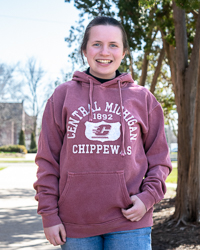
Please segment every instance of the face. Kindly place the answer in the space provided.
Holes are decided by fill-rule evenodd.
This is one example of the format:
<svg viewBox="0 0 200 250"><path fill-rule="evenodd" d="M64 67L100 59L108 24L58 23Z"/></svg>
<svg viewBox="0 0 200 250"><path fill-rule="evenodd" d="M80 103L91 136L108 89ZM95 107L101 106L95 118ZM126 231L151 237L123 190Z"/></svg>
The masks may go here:
<svg viewBox="0 0 200 250"><path fill-rule="evenodd" d="M115 77L116 71L120 65L122 59L124 58L125 54L123 46L122 35L121 29L115 26L109 25L99 25L97 26L93 26L90 30L89 39L87 43L86 49L87 50L83 51L86 58L90 67L90 73L95 76L99 78L106 79L111 79Z"/></svg>

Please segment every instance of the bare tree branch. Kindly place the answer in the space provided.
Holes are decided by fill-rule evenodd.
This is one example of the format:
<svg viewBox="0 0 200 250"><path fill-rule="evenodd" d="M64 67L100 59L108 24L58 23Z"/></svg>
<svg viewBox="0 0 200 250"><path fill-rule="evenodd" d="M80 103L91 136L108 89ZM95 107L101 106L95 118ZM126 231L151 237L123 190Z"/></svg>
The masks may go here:
<svg viewBox="0 0 200 250"><path fill-rule="evenodd" d="M37 123L37 119L39 114L41 110L44 105L44 103L41 104L41 99L39 102L39 88L40 88L42 84L42 80L44 76L44 70L40 67L42 66L38 66L37 63L36 59L33 57L32 57L28 59L25 69L22 70L25 80L25 82L29 88L30 94L26 94L26 98L32 107L31 106L32 111L32 115L35 116L35 120L34 129L35 135L36 133Z"/></svg>
<svg viewBox="0 0 200 250"><path fill-rule="evenodd" d="M19 85L15 82L13 82L13 74L18 64L14 65L15 66L10 66L10 67L4 64L0 64L0 98L1 100L5 100L8 95L13 95L12 90L14 90L15 94L18 88L19 90Z"/></svg>

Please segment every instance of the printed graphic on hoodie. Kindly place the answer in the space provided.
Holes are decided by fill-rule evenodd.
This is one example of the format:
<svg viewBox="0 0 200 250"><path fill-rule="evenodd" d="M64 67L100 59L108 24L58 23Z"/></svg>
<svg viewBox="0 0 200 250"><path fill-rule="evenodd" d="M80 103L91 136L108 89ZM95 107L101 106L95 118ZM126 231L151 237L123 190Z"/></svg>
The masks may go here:
<svg viewBox="0 0 200 250"><path fill-rule="evenodd" d="M121 116L120 107L118 103L107 102L100 106L98 104L96 100L93 105L92 114L92 121L82 121L83 117L89 117L90 107L88 104L88 109L82 106L77 107L71 114L68 121L68 139L74 139L79 125L81 121L85 124L85 131L83 131L86 138L92 143L84 144L74 144L72 147L72 153L75 154L120 154L121 150L121 145L101 144L100 143L116 141L120 138L121 134L121 122L114 120L117 116ZM130 145L125 146L125 154L130 155L132 154L131 149L132 148L129 143L137 139L137 125L136 127L137 120L128 110L123 107L123 111L124 121L127 123L128 127L127 133L129 133L129 140L125 143ZM96 145L91 142L98 141L101 142Z"/></svg>
<svg viewBox="0 0 200 250"><path fill-rule="evenodd" d="M93 119L94 123L88 121L85 124L86 127L85 134L88 139L93 141L97 140L102 142L109 141L113 141L117 140L120 136L120 128L121 124L118 122L112 122L113 118L113 115L121 116L119 104L109 103L111 102L106 102L104 107L100 107L96 100L93 105L94 110L92 108L93 115ZM68 122L67 133L67 139L74 139L76 136L76 132L79 124L81 120L85 117L89 115L89 106L87 111L85 107L81 106L74 110L69 118ZM136 125L138 121L128 110L123 107L124 120L127 124L129 128L130 141L137 141L137 127ZM100 122L95 122L98 121Z"/></svg>
<svg viewBox="0 0 200 250"><path fill-rule="evenodd" d="M96 123L91 122L87 121L88 122L85 122L86 129L85 132L85 136L90 140L95 141L99 141L103 142L108 141L113 141L117 140L120 136L120 128L121 124L118 122L112 123L108 123L104 121L103 121Z"/></svg>

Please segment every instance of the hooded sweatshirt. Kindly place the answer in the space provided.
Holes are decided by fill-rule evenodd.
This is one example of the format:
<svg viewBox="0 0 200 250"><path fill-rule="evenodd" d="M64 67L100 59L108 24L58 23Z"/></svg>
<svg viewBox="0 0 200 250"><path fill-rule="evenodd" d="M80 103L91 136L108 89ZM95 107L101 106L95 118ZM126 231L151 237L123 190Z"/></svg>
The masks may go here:
<svg viewBox="0 0 200 250"><path fill-rule="evenodd" d="M153 222L152 216L154 204L158 202L163 198L166 191L165 180L171 169L171 164L164 129L164 120L162 108L155 98L146 88L136 85L129 74L123 73L114 79L102 84L94 78L84 72L76 71L72 80L57 87L48 101L43 115L42 128L39 139L36 163L38 165L37 180L34 184L37 193L35 197L38 202L38 212L42 217L44 227L49 227L63 223L67 233L67 237L78 238L94 236L112 232L137 229L152 226ZM127 209L133 205L130 196L135 195L145 204L147 211L140 221L131 222L124 217L121 211L122 208Z"/></svg>

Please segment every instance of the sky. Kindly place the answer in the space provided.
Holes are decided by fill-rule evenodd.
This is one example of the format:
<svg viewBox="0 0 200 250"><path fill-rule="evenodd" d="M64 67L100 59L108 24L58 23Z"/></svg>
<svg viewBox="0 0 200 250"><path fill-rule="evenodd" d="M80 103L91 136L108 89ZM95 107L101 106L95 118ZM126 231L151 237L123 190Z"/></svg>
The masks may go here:
<svg viewBox="0 0 200 250"><path fill-rule="evenodd" d="M70 66L68 60L68 55L70 51L64 39L69 35L70 28L79 18L79 12L73 5L73 3L65 3L64 0L0 0L0 63L5 63L11 65L15 64L19 61L22 66L30 57L35 57L37 61L46 72L46 79L54 81L58 78L62 78L61 70L66 71Z"/></svg>

